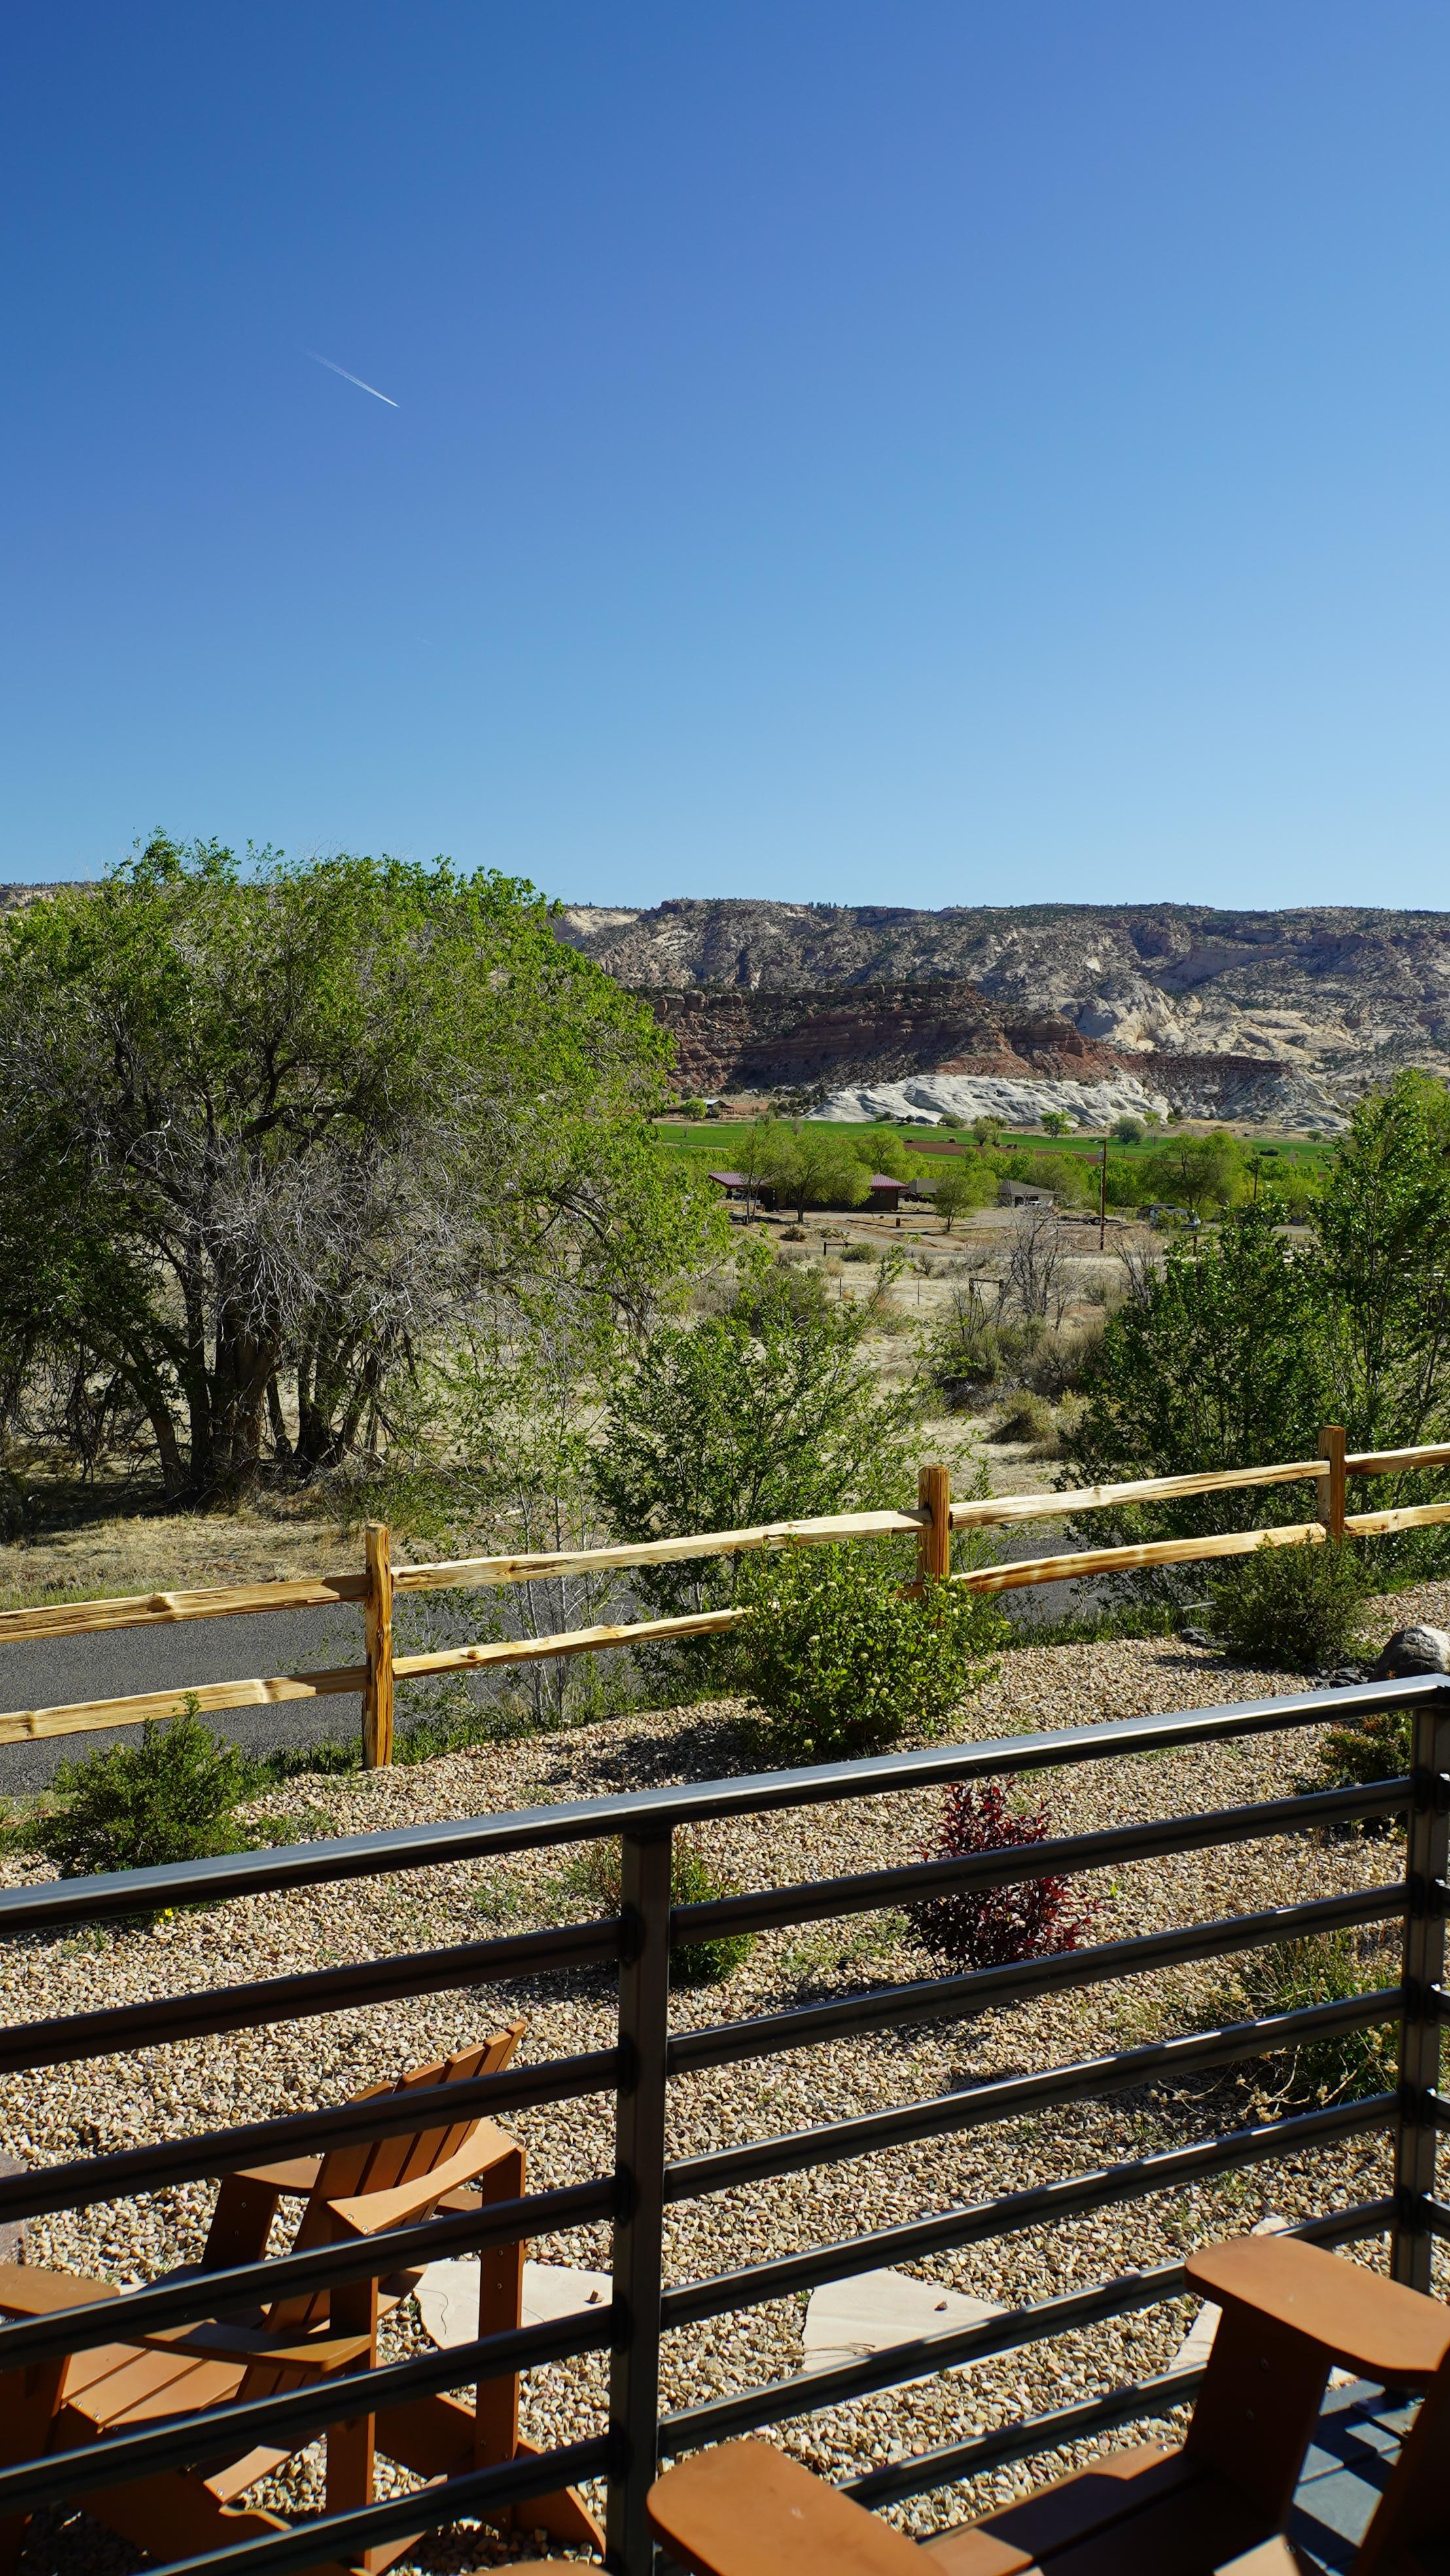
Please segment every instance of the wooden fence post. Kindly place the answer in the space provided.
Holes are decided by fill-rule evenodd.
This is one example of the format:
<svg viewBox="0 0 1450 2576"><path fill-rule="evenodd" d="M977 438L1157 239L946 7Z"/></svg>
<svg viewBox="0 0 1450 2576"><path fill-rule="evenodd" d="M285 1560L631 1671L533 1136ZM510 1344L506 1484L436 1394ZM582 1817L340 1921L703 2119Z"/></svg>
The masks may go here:
<svg viewBox="0 0 1450 2576"><path fill-rule="evenodd" d="M1346 1500L1346 1435L1342 1425L1328 1425L1322 1431L1318 1455L1329 1462L1329 1477L1320 1480L1321 1498L1320 1517L1330 1541L1341 1541L1345 1534Z"/></svg>
<svg viewBox="0 0 1450 2576"><path fill-rule="evenodd" d="M930 1580L945 1580L950 1573L951 1551L951 1530L950 1521L951 1487L949 1468L940 1461L923 1464L918 1471L918 1509L930 1515L930 1520L918 1530L918 1583L923 1586Z"/></svg>
<svg viewBox="0 0 1450 2576"><path fill-rule="evenodd" d="M386 1524L367 1524L364 1531L366 1572L365 1615L366 1668L362 1707L362 1744L364 1769L391 1766L394 1724L393 1620L393 1586L389 1530Z"/></svg>

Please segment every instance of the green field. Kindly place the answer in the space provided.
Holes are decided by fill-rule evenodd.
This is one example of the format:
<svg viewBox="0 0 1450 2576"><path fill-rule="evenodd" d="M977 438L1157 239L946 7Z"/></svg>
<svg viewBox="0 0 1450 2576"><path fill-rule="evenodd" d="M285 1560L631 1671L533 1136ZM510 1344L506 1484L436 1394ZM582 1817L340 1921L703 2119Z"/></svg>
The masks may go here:
<svg viewBox="0 0 1450 2576"><path fill-rule="evenodd" d="M674 1149L707 1157L711 1163L728 1169L751 1130L752 1121L732 1120L686 1122L666 1119L657 1122L657 1134ZM912 1152L925 1148L924 1159L930 1161L930 1144L950 1141L975 1151L977 1142L969 1127L912 1127L889 1122L841 1122L852 1138L889 1138ZM1000 1149L1062 1154L1097 1162L1103 1137L1082 1130L1061 1139L1033 1129L1003 1128ZM1276 1135L1261 1140L1252 1134L1239 1137L1249 1150L1275 1156L1308 1172L1317 1172L1334 1151L1334 1138ZM1108 1137L1112 1156L1140 1157L1153 1153L1178 1134L1210 1132L1212 1121L1195 1121L1149 1130L1137 1144Z"/></svg>

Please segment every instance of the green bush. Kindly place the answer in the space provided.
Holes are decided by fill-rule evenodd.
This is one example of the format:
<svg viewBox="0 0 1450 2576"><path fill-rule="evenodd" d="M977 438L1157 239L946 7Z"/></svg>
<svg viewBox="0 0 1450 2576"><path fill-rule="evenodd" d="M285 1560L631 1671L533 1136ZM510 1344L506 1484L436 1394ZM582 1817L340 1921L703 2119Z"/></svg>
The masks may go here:
<svg viewBox="0 0 1450 2576"><path fill-rule="evenodd" d="M1380 1708L1367 1711L1363 1716L1328 1730L1319 1750L1319 1777L1304 1785L1318 1787L1350 1787L1407 1775L1411 1767L1411 1715L1404 1708Z"/></svg>
<svg viewBox="0 0 1450 2576"><path fill-rule="evenodd" d="M1248 1956L1238 1973L1238 1982L1253 2018L1298 2010L1399 1984L1399 1962L1380 1937L1345 1930L1318 1937L1296 1940ZM1310 2037L1278 2060L1281 2099L1320 2103L1394 2090L1397 2083L1397 2025L1393 2015L1384 2023Z"/></svg>
<svg viewBox="0 0 1450 2576"><path fill-rule="evenodd" d="M992 1437L999 1442L1027 1442L1040 1454L1056 1454L1056 1429L1052 1407L1043 1395L1024 1389L1009 1398L992 1426Z"/></svg>
<svg viewBox="0 0 1450 2576"><path fill-rule="evenodd" d="M1263 1544L1212 1580L1213 1624L1220 1641L1243 1659L1310 1673L1333 1668L1357 1651L1362 1641L1362 1607L1367 1587L1362 1560L1352 1545L1305 1541L1288 1547Z"/></svg>
<svg viewBox="0 0 1450 2576"><path fill-rule="evenodd" d="M231 1811L253 1784L250 1766L237 1746L216 1737L202 1721L190 1696L182 1712L168 1721L145 1721L138 1744L98 1750L84 1759L63 1761L55 1773L55 1787L67 1803L38 1818L29 1829L29 1841L66 1877L128 1870L211 1857L251 1847L253 1838L236 1823Z"/></svg>
<svg viewBox="0 0 1450 2576"><path fill-rule="evenodd" d="M679 1984L722 1983L756 1949L757 1935L742 1933L711 1940L671 1946L671 1977ZM709 1903L740 1892L738 1883L718 1872L688 1836L677 1833L672 1847L671 1900L674 1905ZM622 1903L622 1851L617 1839L587 1844L564 1875L567 1885L597 1900L611 1914L618 1914Z"/></svg>
<svg viewBox="0 0 1450 2576"><path fill-rule="evenodd" d="M931 1584L916 1598L902 1592L902 1558L887 1544L810 1547L755 1563L742 1582L745 1616L736 1632L740 1685L756 1707L751 1730L771 1762L787 1764L865 1754L911 1735L939 1735L957 1704L988 1675L983 1657L1005 1639L1008 1624L993 1598L946 1583Z"/></svg>
<svg viewBox="0 0 1450 2576"><path fill-rule="evenodd" d="M965 1290L957 1290L926 1348L926 1374L952 1409L964 1409L993 1389L1042 1397L1051 1405L1078 1391L1101 1346L1103 1324L1096 1315L1082 1328L1055 1328L1042 1316L1008 1320L989 1310L980 1283L971 1278ZM1034 1430L1002 1436L1034 1437Z"/></svg>
<svg viewBox="0 0 1450 2576"><path fill-rule="evenodd" d="M636 1363L612 1394L589 1465L590 1480L614 1537L649 1540L897 1503L915 1479L906 1438L918 1408L914 1389L884 1390L867 1345L880 1323L895 1264L886 1260L860 1300L826 1305L818 1273L779 1266L747 1272L730 1312L683 1325L659 1323L639 1345ZM631 1582L650 1616L689 1614L734 1604L742 1560L732 1557L642 1567ZM704 1638L634 1651L653 1685L676 1691L716 1687L733 1669L732 1640Z"/></svg>
<svg viewBox="0 0 1450 2576"><path fill-rule="evenodd" d="M999 1333L991 1323L980 1322L961 1326L952 1317L933 1339L927 1354L927 1369L930 1380L951 1411L967 1409L1005 1374Z"/></svg>

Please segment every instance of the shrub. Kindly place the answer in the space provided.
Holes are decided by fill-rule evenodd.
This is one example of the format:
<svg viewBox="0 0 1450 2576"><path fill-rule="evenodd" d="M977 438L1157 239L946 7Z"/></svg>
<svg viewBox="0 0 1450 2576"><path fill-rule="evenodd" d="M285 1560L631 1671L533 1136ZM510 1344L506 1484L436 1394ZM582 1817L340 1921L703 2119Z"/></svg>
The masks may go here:
<svg viewBox="0 0 1450 2576"><path fill-rule="evenodd" d="M710 1940L671 1946L671 1976L680 1984L723 1983L756 1948L757 1935L741 1933ZM693 1841L677 1832L672 1848L671 1901L677 1905L711 1902L740 1892L738 1883L717 1871ZM611 1915L619 1911L622 1901L622 1851L617 1839L588 1844L565 1875L569 1884L599 1901Z"/></svg>
<svg viewBox="0 0 1450 2576"><path fill-rule="evenodd" d="M843 1263L872 1263L878 1258L877 1248L869 1243L860 1242L847 1245L841 1256Z"/></svg>
<svg viewBox="0 0 1450 2576"><path fill-rule="evenodd" d="M992 1427L992 1437L999 1442L1027 1442L1040 1454L1055 1454L1057 1445L1052 1407L1044 1396L1024 1388L1007 1401Z"/></svg>
<svg viewBox="0 0 1450 2576"><path fill-rule="evenodd" d="M918 1946L963 1972L1000 1966L1078 1947L1091 1927L1095 1907L1074 1894L1070 1879L1054 1875L992 1887L966 1889L923 1901L909 1910L909 1938ZM999 1781L955 1785L945 1794L942 1836L921 1855L926 1860L967 1857L980 1853L1041 1844L1052 1830L1046 1808L1014 1806Z"/></svg>
<svg viewBox="0 0 1450 2576"><path fill-rule="evenodd" d="M1319 1778L1305 1785L1347 1787L1408 1775L1411 1765L1411 1712L1400 1707L1367 1710L1363 1716L1328 1730L1319 1750Z"/></svg>
<svg viewBox="0 0 1450 2576"><path fill-rule="evenodd" d="M983 1656L1007 1635L1005 1617L992 1599L947 1583L930 1584L914 1598L901 1590L901 1558L887 1545L840 1545L794 1550L751 1567L743 1585L746 1614L736 1634L741 1685L756 1707L753 1733L773 1763L824 1760L876 1751L908 1734L939 1735L957 1704L987 1676Z"/></svg>
<svg viewBox="0 0 1450 2576"><path fill-rule="evenodd" d="M1313 1673L1334 1667L1355 1651L1361 1642L1361 1612L1367 1586L1361 1559L1348 1544L1305 1542L1286 1547L1263 1544L1210 1582L1214 1624L1221 1642L1246 1660Z"/></svg>
<svg viewBox="0 0 1450 2576"><path fill-rule="evenodd" d="M936 1386L951 1411L970 1409L974 1400L995 1385L1003 1373L1003 1361L999 1338L993 1326L989 1324L948 1344L944 1342L930 1358L930 1372Z"/></svg>
<svg viewBox="0 0 1450 2576"><path fill-rule="evenodd" d="M231 1810L252 1784L250 1766L235 1744L216 1738L202 1721L190 1694L181 1713L166 1722L145 1721L138 1744L98 1750L83 1760L67 1760L58 1766L54 1785L68 1803L38 1819L30 1829L31 1843L66 1877L127 1870L210 1857L250 1847L252 1838L235 1822Z"/></svg>
<svg viewBox="0 0 1450 2576"><path fill-rule="evenodd" d="M1292 1941L1249 1956L1239 1971L1238 1982L1254 2018L1349 1998L1399 1982L1399 1961L1386 1953L1383 1937L1343 1930L1323 1936ZM1394 2015L1385 2023L1310 2037L1276 2061L1283 2076L1280 2099L1320 2102L1396 2089L1397 2081L1397 2036Z"/></svg>
<svg viewBox="0 0 1450 2576"><path fill-rule="evenodd" d="M908 1477L907 1431L917 1405L912 1391L884 1392L868 1351L895 1269L883 1262L866 1297L826 1307L818 1274L775 1267L746 1277L730 1312L685 1325L659 1324L640 1345L636 1364L611 1395L590 1460L590 1479L616 1538L645 1541L884 1504L899 1499ZM738 1557L643 1567L631 1583L651 1616L692 1613L733 1604L741 1577ZM636 1649L650 1678L677 1690L685 1676L707 1686L732 1669L731 1640L698 1639L681 1646Z"/></svg>
<svg viewBox="0 0 1450 2576"><path fill-rule="evenodd" d="M1311 1260L1290 1257L1268 1213L1250 1206L1197 1247L1170 1250L1163 1266L1137 1264L1125 1272L1127 1295L1105 1331L1086 1372L1087 1411L1071 1445L1072 1482L1083 1485L1252 1465L1313 1454L1321 1423L1335 1418L1319 1273ZM1299 1491L1284 1485L1185 1497L1092 1518L1093 1544L1191 1536L1303 1516Z"/></svg>

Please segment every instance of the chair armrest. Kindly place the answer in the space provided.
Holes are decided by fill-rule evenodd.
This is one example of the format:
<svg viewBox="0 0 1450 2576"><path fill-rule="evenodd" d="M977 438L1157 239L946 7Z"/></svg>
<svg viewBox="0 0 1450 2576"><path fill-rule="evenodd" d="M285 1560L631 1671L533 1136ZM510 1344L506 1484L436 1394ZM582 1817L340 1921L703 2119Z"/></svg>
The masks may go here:
<svg viewBox="0 0 1450 2576"><path fill-rule="evenodd" d="M116 2284L71 2273L62 2274L27 2265L0 2264L0 2315L38 2317L118 2297Z"/></svg>
<svg viewBox="0 0 1450 2576"><path fill-rule="evenodd" d="M923 2562L914 2542L769 2444L741 2440L691 2456L657 2480L648 2497L648 2518L655 2536L691 2576L775 2576L788 2567L792 2576L922 2576Z"/></svg>
<svg viewBox="0 0 1450 2576"><path fill-rule="evenodd" d="M482 2122L473 2138L454 2154L430 2170L394 2187L329 2201L327 2205L348 2232L365 2237L397 2226L432 2208L447 2193L476 2178L507 2155L518 2155L517 2143L491 2122Z"/></svg>
<svg viewBox="0 0 1450 2576"><path fill-rule="evenodd" d="M1381 2384L1420 2385L1433 2377L1450 2351L1450 2311L1443 2304L1319 2247L1285 2236L1238 2238L1204 2248L1190 2256L1184 2269L1193 2285L1225 2309L1248 2310L1275 2320L1321 2350L1331 2360Z"/></svg>

